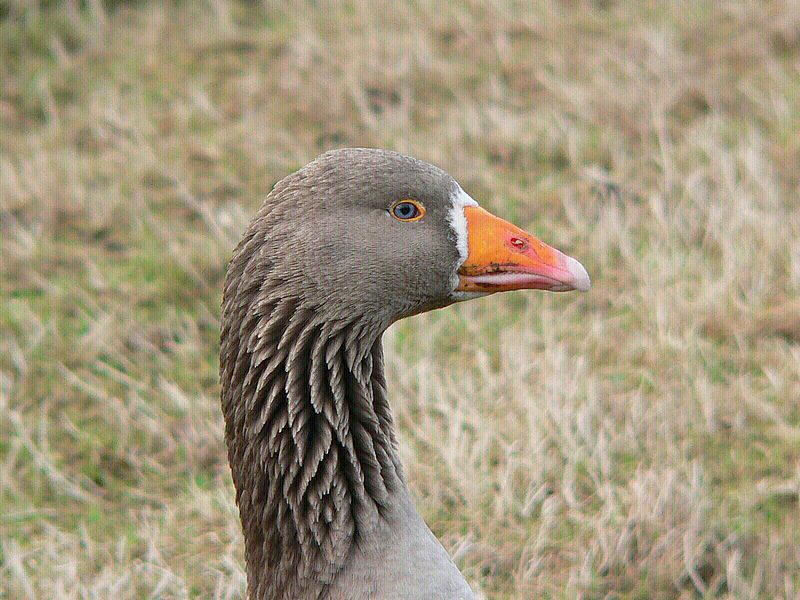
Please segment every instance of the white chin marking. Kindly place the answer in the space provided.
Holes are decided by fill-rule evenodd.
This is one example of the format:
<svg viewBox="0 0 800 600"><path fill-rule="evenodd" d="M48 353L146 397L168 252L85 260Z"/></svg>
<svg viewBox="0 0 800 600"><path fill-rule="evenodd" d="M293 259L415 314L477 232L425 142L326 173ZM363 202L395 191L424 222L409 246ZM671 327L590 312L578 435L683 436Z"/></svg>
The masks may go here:
<svg viewBox="0 0 800 600"><path fill-rule="evenodd" d="M479 292L478 295L462 298L458 297L461 292L455 292L459 282L458 280L457 271L466 260L468 255L468 244L467 221L463 210L467 206L478 206L478 203L463 190L457 183L456 188L451 196L451 207L449 217L450 224L456 236L456 245L459 255L459 259L457 263L452 276L453 288L453 295L459 300L465 300L485 294Z"/></svg>

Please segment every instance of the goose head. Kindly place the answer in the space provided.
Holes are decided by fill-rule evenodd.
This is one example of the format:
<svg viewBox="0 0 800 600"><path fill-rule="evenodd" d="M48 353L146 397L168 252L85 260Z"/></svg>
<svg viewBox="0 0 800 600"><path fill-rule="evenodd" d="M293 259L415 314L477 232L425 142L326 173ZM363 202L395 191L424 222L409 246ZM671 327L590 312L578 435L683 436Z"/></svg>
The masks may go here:
<svg viewBox="0 0 800 600"><path fill-rule="evenodd" d="M321 305L331 316L360 314L385 324L410 315L500 291L534 289L555 291L588 290L590 278L581 264L514 225L482 209L448 173L428 163L390 151L352 148L328 152L276 185L256 221L262 234L258 255L269 265L262 274L279 280L284 292Z"/></svg>

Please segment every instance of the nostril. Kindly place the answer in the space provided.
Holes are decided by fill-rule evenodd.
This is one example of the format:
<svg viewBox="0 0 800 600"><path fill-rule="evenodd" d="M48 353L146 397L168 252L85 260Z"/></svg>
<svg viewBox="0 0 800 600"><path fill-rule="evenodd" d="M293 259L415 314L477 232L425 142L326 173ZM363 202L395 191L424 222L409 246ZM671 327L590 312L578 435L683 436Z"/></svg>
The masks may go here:
<svg viewBox="0 0 800 600"><path fill-rule="evenodd" d="M526 241L517 237L511 237L509 240L510 244L516 249L520 251L524 251L527 246Z"/></svg>

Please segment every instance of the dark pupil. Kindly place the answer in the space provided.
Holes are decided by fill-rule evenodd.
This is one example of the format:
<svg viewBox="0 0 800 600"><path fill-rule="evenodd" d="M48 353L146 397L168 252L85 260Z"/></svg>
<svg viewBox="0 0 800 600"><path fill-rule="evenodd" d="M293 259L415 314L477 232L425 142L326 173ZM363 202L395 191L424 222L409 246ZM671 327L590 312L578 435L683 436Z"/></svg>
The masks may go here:
<svg viewBox="0 0 800 600"><path fill-rule="evenodd" d="M405 202L399 204L395 207L394 212L396 216L402 219L407 219L411 218L415 215L416 211L416 207L411 203Z"/></svg>

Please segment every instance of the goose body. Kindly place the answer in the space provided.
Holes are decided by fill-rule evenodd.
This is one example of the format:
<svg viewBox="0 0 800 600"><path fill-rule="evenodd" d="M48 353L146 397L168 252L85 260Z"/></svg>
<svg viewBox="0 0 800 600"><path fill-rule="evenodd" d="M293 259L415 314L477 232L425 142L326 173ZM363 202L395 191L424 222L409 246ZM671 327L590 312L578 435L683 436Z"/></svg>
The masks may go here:
<svg viewBox="0 0 800 600"><path fill-rule="evenodd" d="M229 264L224 288L220 353L221 396L229 458L244 535L250 600L472 600L477 599L449 556L416 511L399 463L384 374L381 334L394 320L497 291L528 288L554 290L589 289L589 278L581 264L480 208L445 171L398 153L370 149L344 149L327 153L277 183L248 227Z"/></svg>

